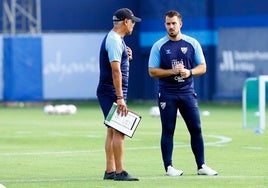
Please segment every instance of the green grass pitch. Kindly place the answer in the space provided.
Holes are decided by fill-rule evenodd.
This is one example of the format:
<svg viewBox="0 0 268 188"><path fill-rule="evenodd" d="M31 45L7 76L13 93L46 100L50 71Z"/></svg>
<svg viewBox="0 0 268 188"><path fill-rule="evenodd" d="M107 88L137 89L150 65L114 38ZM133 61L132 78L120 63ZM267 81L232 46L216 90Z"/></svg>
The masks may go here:
<svg viewBox="0 0 268 188"><path fill-rule="evenodd" d="M118 182L102 180L105 167L104 142L107 129L102 125L103 119L101 111L97 103L93 101L77 103L78 111L73 115L45 115L42 107L18 107L8 108L0 105L0 183L9 188L70 188L97 188L101 187L118 188L124 187L131 188L181 187L186 188L224 188L228 187L243 188L261 188L268 187L268 137L267 130L262 134L254 134L253 129L242 129L242 108L240 104L230 105L200 103L200 111L210 111L210 116L201 116L203 132L205 143L205 153L207 165L218 171L219 175L215 177L197 176L194 158L189 143L189 134L181 118L178 118L174 142L173 162L175 167L184 170L184 175L180 177L166 177L162 163L159 144L161 127L159 117L150 117L149 112L150 107L156 104L148 102L144 104L131 102L128 107L142 115L142 120L132 139L126 136L124 161L125 169L131 174L140 178L140 182Z"/></svg>

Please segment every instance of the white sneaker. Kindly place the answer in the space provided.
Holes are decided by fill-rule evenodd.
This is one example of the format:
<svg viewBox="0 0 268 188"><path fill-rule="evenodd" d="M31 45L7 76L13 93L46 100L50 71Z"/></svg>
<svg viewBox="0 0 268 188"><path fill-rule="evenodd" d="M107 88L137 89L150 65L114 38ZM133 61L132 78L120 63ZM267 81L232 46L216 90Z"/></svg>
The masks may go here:
<svg viewBox="0 0 268 188"><path fill-rule="evenodd" d="M206 175L213 176L218 175L218 172L212 169L204 164L203 163L202 168L197 171L198 175Z"/></svg>
<svg viewBox="0 0 268 188"><path fill-rule="evenodd" d="M171 166L168 166L166 174L168 176L180 176L184 173L183 172L182 170L178 170Z"/></svg>

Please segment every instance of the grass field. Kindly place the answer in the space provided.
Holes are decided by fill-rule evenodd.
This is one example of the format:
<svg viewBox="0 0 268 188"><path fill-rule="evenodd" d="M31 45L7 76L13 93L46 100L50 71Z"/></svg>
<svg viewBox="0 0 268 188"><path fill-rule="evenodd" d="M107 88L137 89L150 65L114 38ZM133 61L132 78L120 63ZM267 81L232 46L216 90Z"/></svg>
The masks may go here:
<svg viewBox="0 0 268 188"><path fill-rule="evenodd" d="M142 115L142 120L132 139L126 137L125 167L131 174L140 177L140 182L118 182L102 180L105 166L104 144L106 129L102 124L103 118L98 104L94 102L79 103L77 114L73 115L44 115L42 107L21 107L7 108L0 105L0 183L9 188L41 188L45 187L58 188L83 188L106 187L110 188L133 187L145 188L168 187L199 188L215 187L220 188L232 187L239 188L261 188L268 187L268 136L267 131L262 134L254 134L252 130L242 128L242 112L241 105L200 104L200 111L208 110L211 116L202 116L203 132L205 143L206 163L220 173L217 177L200 176L196 175L196 168L193 156L189 144L189 135L182 120L178 119L175 137L175 146L173 156L174 166L183 170L185 174L181 177L166 177L162 163L159 144L160 134L160 121L158 117L150 117L149 110L153 103L140 104L136 103L129 103L129 107Z"/></svg>

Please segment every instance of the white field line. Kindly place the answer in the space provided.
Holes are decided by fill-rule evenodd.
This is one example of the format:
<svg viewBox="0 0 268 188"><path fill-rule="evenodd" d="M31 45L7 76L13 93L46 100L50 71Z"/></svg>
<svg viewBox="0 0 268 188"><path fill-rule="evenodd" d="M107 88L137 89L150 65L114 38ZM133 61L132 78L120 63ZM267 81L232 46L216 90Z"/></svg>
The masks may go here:
<svg viewBox="0 0 268 188"><path fill-rule="evenodd" d="M268 179L268 176L226 176L222 175L214 176L207 176L189 175L185 175L178 177L168 177L164 175L159 175L161 176L140 177L139 176L140 181L145 180L152 180L167 179L167 178L174 179L190 179L197 180L201 178L204 179L228 179L239 180L246 179L259 180L264 179L264 180ZM38 179L27 179L7 180L1 180L2 183L40 183L45 182L43 183L50 182L66 182L85 181L103 181L103 179L101 178L42 178Z"/></svg>
<svg viewBox="0 0 268 188"><path fill-rule="evenodd" d="M104 149L98 149L96 150L79 150L63 151L55 151L39 152L14 152L0 153L0 156L17 156L34 155L70 155L70 154L72 155L84 153L93 153L104 152Z"/></svg>
<svg viewBox="0 0 268 188"><path fill-rule="evenodd" d="M81 150L63 151L55 151L37 152L14 152L0 153L0 156L16 156L35 155L72 155L84 153L93 153L104 152L104 149L97 149L95 150ZM231 142L232 140L231 138L222 136L212 135L208 135L205 137L212 137L218 139L218 141L205 143L205 145L210 146L220 146L225 143ZM150 146L146 147L133 147L125 148L125 150L151 150L158 149L161 147L159 146ZM178 144L174 143L174 148L185 147L189 147L189 144Z"/></svg>
<svg viewBox="0 0 268 188"><path fill-rule="evenodd" d="M39 178L35 179L28 179L6 180L1 180L2 183L40 183L45 182L43 183L50 182L65 182L86 181L103 181L103 179L101 178L49 178L45 179L41 178L42 179ZM37 152L5 153L0 153L0 156L12 156L19 155L17 156L26 155L61 155L70 154L89 153L104 152L104 150L102 149L99 149L95 150L86 150L74 151L42 152ZM181 179L193 179L197 180L200 178L206 178L227 179L240 180L247 179L251 179L255 180L268 179L268 176L223 176L225 175L212 176L208 177L208 176L186 175L182 175L184 176L178 177L175 178ZM205 143L205 145L210 146L219 146L232 141L232 139L227 137L215 135L206 135L206 137L208 137L217 138L218 140L214 142L209 142ZM140 180L156 180L169 178L173 178L175 177L167 177L163 175L159 176L141 177L140 176ZM159 146L154 146L150 147L138 147L126 148L126 150L142 150L155 149L159 149ZM190 145L188 144L176 144L178 145L174 145L174 147L187 147Z"/></svg>

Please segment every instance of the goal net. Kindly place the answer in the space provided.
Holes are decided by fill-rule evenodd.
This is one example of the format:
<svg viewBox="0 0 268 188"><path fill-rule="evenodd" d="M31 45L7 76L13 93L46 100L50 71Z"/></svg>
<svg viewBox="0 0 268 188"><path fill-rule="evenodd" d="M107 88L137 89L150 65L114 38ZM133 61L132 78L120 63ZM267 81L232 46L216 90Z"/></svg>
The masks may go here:
<svg viewBox="0 0 268 188"><path fill-rule="evenodd" d="M261 133L264 131L266 124L266 103L268 96L267 97L268 91L268 76L264 75L261 76L252 78L248 78L244 83L242 96L243 116L243 127L246 128L250 128L254 129L256 133Z"/></svg>

